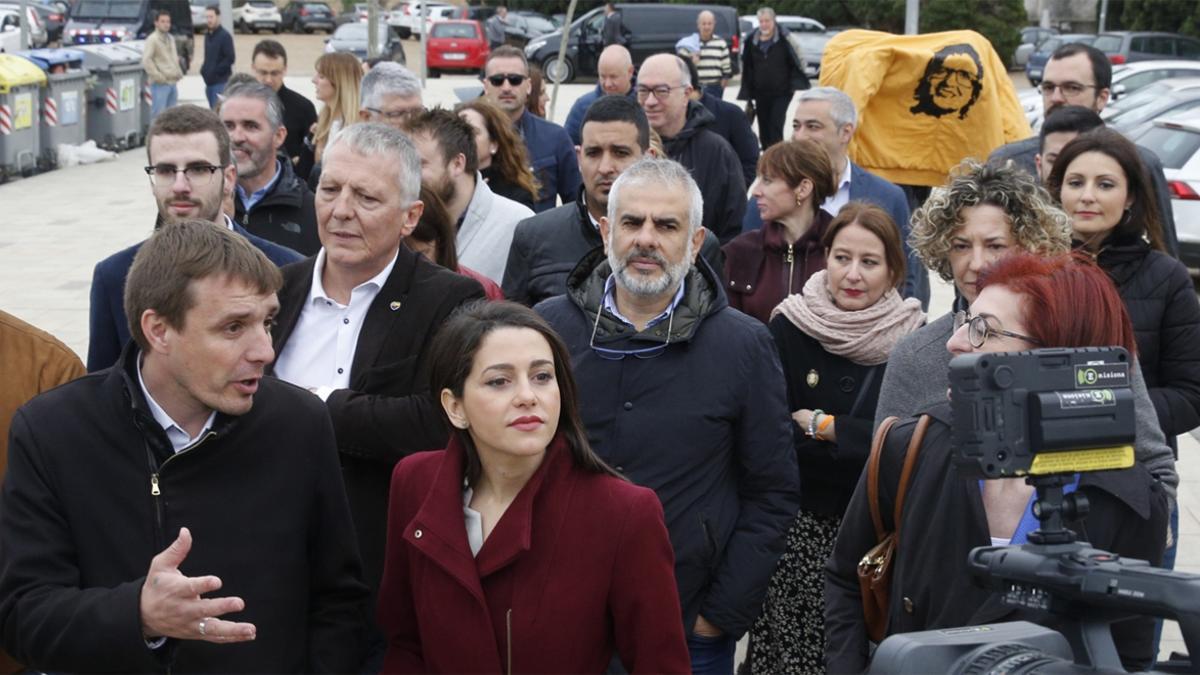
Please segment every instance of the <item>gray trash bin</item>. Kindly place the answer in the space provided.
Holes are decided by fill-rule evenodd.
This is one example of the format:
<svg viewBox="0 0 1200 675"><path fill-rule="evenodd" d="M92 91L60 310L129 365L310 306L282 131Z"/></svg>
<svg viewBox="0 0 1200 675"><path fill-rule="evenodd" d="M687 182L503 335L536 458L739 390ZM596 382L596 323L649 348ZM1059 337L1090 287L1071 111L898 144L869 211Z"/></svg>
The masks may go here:
<svg viewBox="0 0 1200 675"><path fill-rule="evenodd" d="M40 148L40 90L46 83L46 74L29 60L10 54L0 54L0 183L16 174L31 175L37 166L37 158Z"/></svg>
<svg viewBox="0 0 1200 675"><path fill-rule="evenodd" d="M143 143L151 121L152 97L149 78L143 74L140 109L141 113L141 127L140 132ZM140 62L144 52L145 40L112 43L116 46L134 52Z"/></svg>
<svg viewBox="0 0 1200 675"><path fill-rule="evenodd" d="M83 52L77 49L39 49L18 53L46 71L48 83L42 91L42 105L40 150L38 163L41 170L49 170L58 167L57 150L58 144L79 145L87 141L86 106L86 95L89 72L83 68Z"/></svg>
<svg viewBox="0 0 1200 675"><path fill-rule="evenodd" d="M139 101L145 76L140 59L132 52L112 44L81 45L84 66L92 73L92 85L88 91L87 136L104 149L118 151L137 146L141 141L141 109Z"/></svg>

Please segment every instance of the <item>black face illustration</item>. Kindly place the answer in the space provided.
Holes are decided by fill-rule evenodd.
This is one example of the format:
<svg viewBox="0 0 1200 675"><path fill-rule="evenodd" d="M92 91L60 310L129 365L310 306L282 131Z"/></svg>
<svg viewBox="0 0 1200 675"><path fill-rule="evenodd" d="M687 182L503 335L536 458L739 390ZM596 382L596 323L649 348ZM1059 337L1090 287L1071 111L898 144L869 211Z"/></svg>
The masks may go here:
<svg viewBox="0 0 1200 675"><path fill-rule="evenodd" d="M914 93L917 103L909 109L913 114L925 114L937 118L957 112L959 119L965 119L970 109L980 96L984 71L978 54L972 46L965 44L946 46L932 56Z"/></svg>

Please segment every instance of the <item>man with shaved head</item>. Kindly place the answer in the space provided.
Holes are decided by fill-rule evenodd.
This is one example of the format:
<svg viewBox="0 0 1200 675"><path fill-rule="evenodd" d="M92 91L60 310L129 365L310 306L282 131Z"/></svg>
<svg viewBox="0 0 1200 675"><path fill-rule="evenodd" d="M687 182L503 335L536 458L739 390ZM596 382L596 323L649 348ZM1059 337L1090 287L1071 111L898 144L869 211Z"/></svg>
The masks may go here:
<svg viewBox="0 0 1200 675"><path fill-rule="evenodd" d="M697 22L699 51L693 53L692 57L699 74L699 87L719 98L723 97L724 89L732 75L732 66L729 46L726 40L715 34L716 22L715 16L711 11L703 10L698 15Z"/></svg>
<svg viewBox="0 0 1200 675"><path fill-rule="evenodd" d="M618 43L605 48L599 57L597 69L598 81L595 89L577 99L570 111L564 126L576 146L581 143L581 127L588 109L598 98L607 95L633 96L634 70L631 54L627 48Z"/></svg>

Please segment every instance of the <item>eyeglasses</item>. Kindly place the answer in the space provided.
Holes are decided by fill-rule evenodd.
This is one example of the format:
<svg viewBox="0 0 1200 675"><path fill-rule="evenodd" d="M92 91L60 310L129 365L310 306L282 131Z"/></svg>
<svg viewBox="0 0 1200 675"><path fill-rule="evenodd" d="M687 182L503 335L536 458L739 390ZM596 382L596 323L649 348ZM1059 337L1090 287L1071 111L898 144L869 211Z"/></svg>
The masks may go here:
<svg viewBox="0 0 1200 675"><path fill-rule="evenodd" d="M208 164L194 164L181 168L168 164L158 164L143 167L153 186L168 186L174 183L178 174L182 172L190 185L194 187L201 187L210 183L214 175L224 167Z"/></svg>
<svg viewBox="0 0 1200 675"><path fill-rule="evenodd" d="M1090 88L1094 89L1097 85L1087 85L1075 82L1057 83L1047 81L1043 81L1039 86L1041 93L1048 96L1053 94L1056 89L1061 90L1065 96L1076 96L1081 94L1086 90Z"/></svg>
<svg viewBox="0 0 1200 675"><path fill-rule="evenodd" d="M686 85L669 86L667 85L660 85L652 87L646 87L640 85L636 87L636 96L639 101L645 100L652 92L657 100L662 100L669 96L672 91L676 89L683 89Z"/></svg>
<svg viewBox="0 0 1200 675"><path fill-rule="evenodd" d="M992 327L987 322L985 316L981 315L972 316L966 311L960 310L954 314L954 331L957 332L964 324L968 324L968 339L973 348L977 349L982 347L989 338L995 335L999 335L1022 340L1037 346L1042 346L1041 341L1028 336Z"/></svg>
<svg viewBox="0 0 1200 675"><path fill-rule="evenodd" d="M393 121L406 119L411 117L424 111L424 108L417 108L394 111L384 111L380 109L371 107L363 108L374 114L384 117L385 119Z"/></svg>
<svg viewBox="0 0 1200 675"><path fill-rule="evenodd" d="M664 343L650 347L625 350L600 347L595 344L596 336L602 308L598 308L590 343L590 348L602 359L613 361L621 361L629 355L639 359L651 359L663 354L670 342L673 325L674 312L672 308L668 321L667 339Z"/></svg>
<svg viewBox="0 0 1200 675"><path fill-rule="evenodd" d="M502 86L506 79L511 86L520 86L527 78L527 76L520 74L497 74L495 75L487 76L485 79L496 87Z"/></svg>

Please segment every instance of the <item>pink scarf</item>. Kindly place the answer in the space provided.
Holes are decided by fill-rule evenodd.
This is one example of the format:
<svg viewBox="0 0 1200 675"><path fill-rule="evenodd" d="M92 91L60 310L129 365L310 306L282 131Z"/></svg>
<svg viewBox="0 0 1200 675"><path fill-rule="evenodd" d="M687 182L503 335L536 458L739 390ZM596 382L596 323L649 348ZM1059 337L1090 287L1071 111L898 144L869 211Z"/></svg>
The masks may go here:
<svg viewBox="0 0 1200 675"><path fill-rule="evenodd" d="M823 270L812 275L805 284L802 292L785 298L772 312L772 319L777 314L782 314L798 328L818 341L827 352L842 356L855 363L870 366L886 362L892 349L900 339L925 323L925 316L918 299L901 299L896 289L889 289L873 306L857 311L846 311L836 306L828 289L828 272Z"/></svg>

